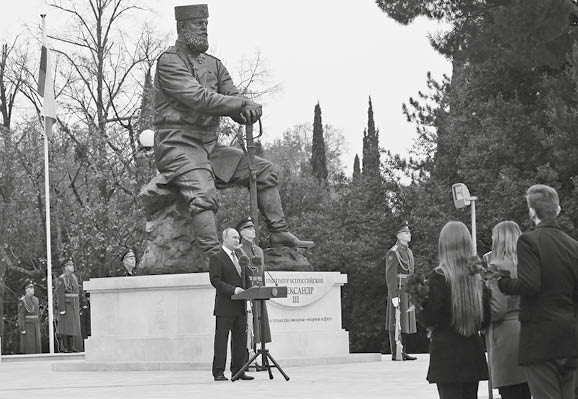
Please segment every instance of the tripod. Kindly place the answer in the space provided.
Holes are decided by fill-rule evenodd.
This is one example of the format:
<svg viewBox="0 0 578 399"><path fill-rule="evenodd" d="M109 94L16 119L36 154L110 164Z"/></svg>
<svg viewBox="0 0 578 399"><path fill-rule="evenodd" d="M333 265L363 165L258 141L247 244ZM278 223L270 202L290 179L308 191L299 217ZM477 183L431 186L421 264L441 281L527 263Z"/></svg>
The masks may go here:
<svg viewBox="0 0 578 399"><path fill-rule="evenodd" d="M265 346L265 341L262 333L265 327L265 323L263 315L265 306L264 301L267 299L261 298L254 298L258 303L260 311L259 324L261 332L261 337L260 348L255 353L242 367L231 379L231 381L237 380L251 364L254 361L261 355L262 362L262 367L268 371L269 379L273 379L271 368L276 367L283 376L287 382L290 379L273 357ZM273 364L273 366L269 363L269 359Z"/></svg>

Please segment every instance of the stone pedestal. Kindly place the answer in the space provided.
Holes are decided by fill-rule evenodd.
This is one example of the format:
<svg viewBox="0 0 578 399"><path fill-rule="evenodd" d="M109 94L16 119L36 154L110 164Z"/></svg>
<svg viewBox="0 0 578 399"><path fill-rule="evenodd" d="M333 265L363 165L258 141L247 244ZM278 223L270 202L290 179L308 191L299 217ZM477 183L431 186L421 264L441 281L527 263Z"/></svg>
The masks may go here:
<svg viewBox="0 0 578 399"><path fill-rule="evenodd" d="M92 336L85 340L85 361L74 364L53 364L54 371L86 370L210 370L213 354L213 339L215 324L213 313L215 290L210 284L208 273L193 273L92 279L84 283L84 290L90 292L91 300ZM336 272L271 272L271 276L267 276L267 285L286 285L289 292L288 298L272 300L267 302L273 342L267 345L275 359L283 366L381 360L380 354L349 354L348 332L341 328L341 286L347 282L347 276Z"/></svg>

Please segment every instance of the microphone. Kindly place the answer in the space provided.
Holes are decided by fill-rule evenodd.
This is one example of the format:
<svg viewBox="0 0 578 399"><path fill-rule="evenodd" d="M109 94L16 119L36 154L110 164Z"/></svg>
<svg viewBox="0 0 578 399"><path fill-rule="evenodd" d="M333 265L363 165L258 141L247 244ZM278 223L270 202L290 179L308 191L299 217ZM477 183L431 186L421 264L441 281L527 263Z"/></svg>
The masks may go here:
<svg viewBox="0 0 578 399"><path fill-rule="evenodd" d="M246 267L248 266L250 262L249 258L245 255L241 255L238 259L238 262L241 267Z"/></svg>
<svg viewBox="0 0 578 399"><path fill-rule="evenodd" d="M257 256L256 256L252 258L252 261L253 265L258 266L263 265L263 268L264 270L269 276L274 283L277 288L278 286L278 285L276 281L270 273L266 267L263 263L261 258Z"/></svg>

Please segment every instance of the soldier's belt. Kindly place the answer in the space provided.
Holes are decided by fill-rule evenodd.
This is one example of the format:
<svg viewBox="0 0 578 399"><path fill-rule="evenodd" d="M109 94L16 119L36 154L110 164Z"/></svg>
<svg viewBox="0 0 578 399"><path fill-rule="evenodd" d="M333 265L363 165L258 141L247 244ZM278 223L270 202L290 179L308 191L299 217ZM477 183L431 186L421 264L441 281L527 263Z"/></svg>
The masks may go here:
<svg viewBox="0 0 578 399"><path fill-rule="evenodd" d="M78 297L78 294L76 293L65 293L65 297Z"/></svg>
<svg viewBox="0 0 578 399"><path fill-rule="evenodd" d="M397 274L397 277L402 279L407 278L411 275L409 274Z"/></svg>
<svg viewBox="0 0 578 399"><path fill-rule="evenodd" d="M39 317L38 315L25 315L25 318L30 319L35 319Z"/></svg>

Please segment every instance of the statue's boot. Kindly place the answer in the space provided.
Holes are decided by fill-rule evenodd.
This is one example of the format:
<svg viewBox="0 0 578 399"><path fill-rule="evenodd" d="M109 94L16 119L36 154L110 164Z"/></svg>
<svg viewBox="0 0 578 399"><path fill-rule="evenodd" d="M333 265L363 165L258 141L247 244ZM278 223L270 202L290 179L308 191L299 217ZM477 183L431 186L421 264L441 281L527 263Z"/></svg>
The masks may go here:
<svg viewBox="0 0 578 399"><path fill-rule="evenodd" d="M270 243L272 247L279 247L284 246L302 248L310 248L314 246L314 241L301 240L288 231L288 227L285 218L282 207L280 195L276 187L270 187L258 191L257 198L258 206L263 216L270 233Z"/></svg>
<svg viewBox="0 0 578 399"><path fill-rule="evenodd" d="M202 252L209 258L216 253L220 251L221 247L218 237L214 212L211 210L203 210L205 211L198 212L191 215L193 228L195 233L196 239Z"/></svg>

